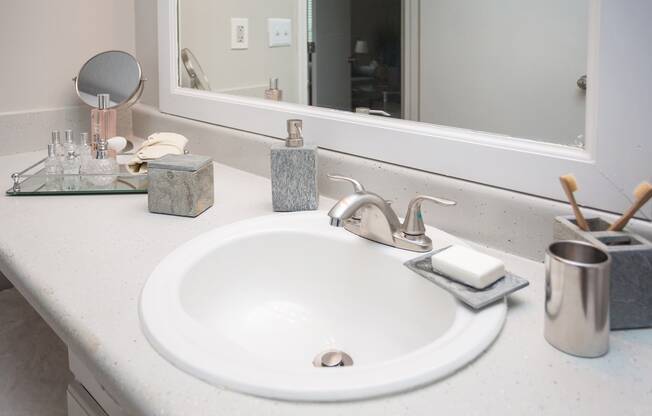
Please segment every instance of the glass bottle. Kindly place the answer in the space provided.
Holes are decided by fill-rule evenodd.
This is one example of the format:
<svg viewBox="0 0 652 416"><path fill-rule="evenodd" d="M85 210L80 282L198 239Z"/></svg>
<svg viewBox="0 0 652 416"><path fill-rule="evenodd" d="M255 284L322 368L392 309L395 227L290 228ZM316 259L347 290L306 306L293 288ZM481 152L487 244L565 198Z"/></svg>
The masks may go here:
<svg viewBox="0 0 652 416"><path fill-rule="evenodd" d="M62 163L63 178L62 191L75 191L79 190L80 186L80 163L79 158L76 157L75 152L72 150L67 153L65 160Z"/></svg>
<svg viewBox="0 0 652 416"><path fill-rule="evenodd" d="M61 190L61 181L62 167L59 159L56 154L55 145L53 142L48 145L48 156L45 162L45 173L46 177L45 182L46 189L49 191L57 191Z"/></svg>
<svg viewBox="0 0 652 416"><path fill-rule="evenodd" d="M100 141L97 147L96 158L91 161L90 168L90 175L88 179L94 186L101 187L109 187L115 183L117 179L118 167L116 160L110 157L106 140L100 140Z"/></svg>
<svg viewBox="0 0 652 416"><path fill-rule="evenodd" d="M76 147L73 141L73 131L69 129L64 131L64 145L65 155L67 155L69 151L71 151L76 152Z"/></svg>
<svg viewBox="0 0 652 416"><path fill-rule="evenodd" d="M90 144L89 145L88 133L85 132L80 134L79 143L77 147L77 152L80 163L80 175L82 175L80 179L80 186L87 186L88 179L84 175L90 174L92 169L92 164L94 159Z"/></svg>
<svg viewBox="0 0 652 416"><path fill-rule="evenodd" d="M80 159L81 165L82 171L85 165L88 165L88 163L92 158L91 148L89 144L88 137L88 133L85 132L80 134L79 139L79 143L76 148L76 154Z"/></svg>
<svg viewBox="0 0 652 416"><path fill-rule="evenodd" d="M98 108L91 110L91 121L93 142L92 144L96 149L97 143L102 140L107 140L117 135L116 131L117 127L117 111L110 108L110 94L98 94Z"/></svg>
<svg viewBox="0 0 652 416"><path fill-rule="evenodd" d="M60 132L57 130L53 130L51 134L51 142L54 146L56 156L60 159L66 158L65 157L65 149L61 142Z"/></svg>
<svg viewBox="0 0 652 416"><path fill-rule="evenodd" d="M269 100L278 101L282 101L282 90L279 89L279 82L278 78L270 78L269 83L269 88L265 92L265 99Z"/></svg>

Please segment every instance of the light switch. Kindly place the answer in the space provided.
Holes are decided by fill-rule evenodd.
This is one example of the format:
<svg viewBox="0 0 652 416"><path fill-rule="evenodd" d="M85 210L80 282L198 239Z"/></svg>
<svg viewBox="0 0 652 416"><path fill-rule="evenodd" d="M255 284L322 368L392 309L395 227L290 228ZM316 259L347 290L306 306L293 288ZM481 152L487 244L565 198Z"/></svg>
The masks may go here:
<svg viewBox="0 0 652 416"><path fill-rule="evenodd" d="M249 37L249 25L248 18L231 18L231 49L236 50L241 50L248 49Z"/></svg>
<svg viewBox="0 0 652 416"><path fill-rule="evenodd" d="M291 46L292 42L292 19L270 18L268 21L268 27L269 47L278 47Z"/></svg>

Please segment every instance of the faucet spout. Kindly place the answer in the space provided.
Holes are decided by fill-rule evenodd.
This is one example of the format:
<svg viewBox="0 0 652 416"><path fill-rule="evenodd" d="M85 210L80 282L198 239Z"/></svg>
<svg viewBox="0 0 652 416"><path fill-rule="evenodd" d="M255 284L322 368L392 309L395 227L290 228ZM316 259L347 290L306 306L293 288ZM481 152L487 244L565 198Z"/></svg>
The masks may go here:
<svg viewBox="0 0 652 416"><path fill-rule="evenodd" d="M350 182L354 187L354 193L343 198L336 203L328 213L331 226L344 228L348 232L369 240L401 249L419 252L426 252L432 250L432 241L426 234L426 229L422 219L421 206L422 201L430 201L449 206L456 205L454 201L420 195L410 202L407 217L403 226L396 213L391 206L391 203L374 193L366 191L363 185L355 179L339 175L328 175L331 180Z"/></svg>
<svg viewBox="0 0 652 416"><path fill-rule="evenodd" d="M374 206L380 211L386 220L392 233L400 228L400 222L396 214L383 198L376 194L369 192L356 192L340 200L329 212L330 222L332 226L343 226L344 222L350 219L362 208L366 206Z"/></svg>
<svg viewBox="0 0 652 416"><path fill-rule="evenodd" d="M344 222L342 219L338 218L331 217L330 220L330 224L331 226L340 228L344 226Z"/></svg>

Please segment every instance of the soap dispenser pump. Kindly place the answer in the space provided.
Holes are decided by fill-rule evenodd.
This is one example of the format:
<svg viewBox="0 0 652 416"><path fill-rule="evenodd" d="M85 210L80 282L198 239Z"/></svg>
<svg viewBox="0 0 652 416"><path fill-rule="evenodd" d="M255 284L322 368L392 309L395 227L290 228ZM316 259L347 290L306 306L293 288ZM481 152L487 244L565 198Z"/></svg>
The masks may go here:
<svg viewBox="0 0 652 416"><path fill-rule="evenodd" d="M279 89L279 82L278 78L270 78L269 83L269 88L265 92L265 98L269 100L278 101L282 101L282 90Z"/></svg>
<svg viewBox="0 0 652 416"><path fill-rule="evenodd" d="M273 209L277 212L288 212L318 210L319 201L317 166L317 146L304 144L302 128L303 124L301 120L292 119L287 121L288 136L284 144L274 145L271 150L271 176Z"/></svg>

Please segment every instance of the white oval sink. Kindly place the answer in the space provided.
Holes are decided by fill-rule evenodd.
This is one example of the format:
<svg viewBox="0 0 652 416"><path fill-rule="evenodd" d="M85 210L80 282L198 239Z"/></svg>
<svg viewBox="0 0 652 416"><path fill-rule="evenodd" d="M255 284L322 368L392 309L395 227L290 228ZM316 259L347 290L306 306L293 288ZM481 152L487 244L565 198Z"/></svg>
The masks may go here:
<svg viewBox="0 0 652 416"><path fill-rule="evenodd" d="M406 390L435 381L451 374L477 357L490 345L502 328L506 311L505 302L499 302L479 312L472 312L446 292L403 266L403 262L420 254L384 246L353 235L342 229L330 227L326 212L268 215L210 231L181 246L165 258L151 275L142 293L140 311L143 330L155 349L175 366L210 383L250 394L278 399L302 401L334 401L360 399ZM312 364L316 356L330 350L343 351L353 359L352 367L318 368ZM456 241L454 237L429 227L428 231L437 249Z"/></svg>

